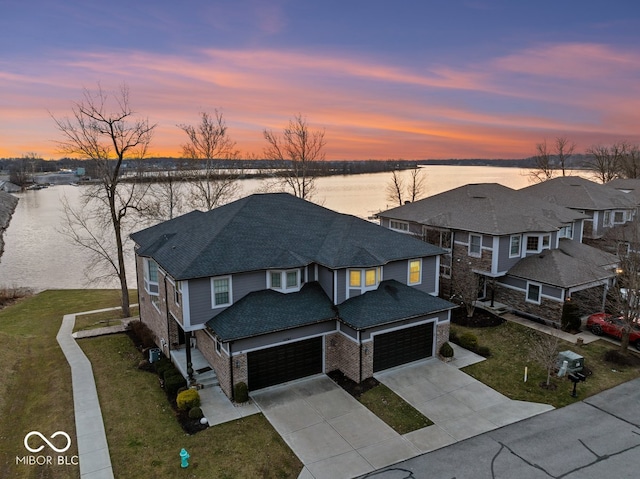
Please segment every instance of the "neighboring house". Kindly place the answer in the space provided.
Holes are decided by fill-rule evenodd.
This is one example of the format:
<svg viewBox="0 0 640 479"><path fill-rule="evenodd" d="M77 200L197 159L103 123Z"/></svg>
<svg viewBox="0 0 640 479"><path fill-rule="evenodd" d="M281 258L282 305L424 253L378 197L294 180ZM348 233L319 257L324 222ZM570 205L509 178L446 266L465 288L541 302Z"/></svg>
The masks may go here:
<svg viewBox="0 0 640 479"><path fill-rule="evenodd" d="M198 348L216 372L221 388L232 398L235 384L244 382L253 390L306 376L338 369L357 383L378 371L433 355L448 337L450 312L454 305L437 297L439 257L444 250L352 216L340 214L285 193L252 195L208 212L196 211L132 234L135 246L141 320L151 328L166 356L176 349L185 348L189 359L192 346Z"/></svg>
<svg viewBox="0 0 640 479"><path fill-rule="evenodd" d="M504 304L518 312L549 321L559 321L563 304L570 297L581 299L586 310L592 309L594 301L600 305L608 284L615 276L616 257L581 243L584 221L588 215L542 200L498 184L471 184L377 214L382 226L422 238L426 242L442 247L449 252L441 258L441 296L448 298L456 296L460 285L476 284L478 299L489 298ZM542 262L549 268L548 277L539 269Z"/></svg>
<svg viewBox="0 0 640 479"><path fill-rule="evenodd" d="M583 241L594 245L598 245L593 240L601 239L608 230L615 226L620 225L632 220L637 206L637 201L630 195L609 186L593 182L584 178L572 176L554 178L519 190L520 192L584 213L589 217L584 221Z"/></svg>

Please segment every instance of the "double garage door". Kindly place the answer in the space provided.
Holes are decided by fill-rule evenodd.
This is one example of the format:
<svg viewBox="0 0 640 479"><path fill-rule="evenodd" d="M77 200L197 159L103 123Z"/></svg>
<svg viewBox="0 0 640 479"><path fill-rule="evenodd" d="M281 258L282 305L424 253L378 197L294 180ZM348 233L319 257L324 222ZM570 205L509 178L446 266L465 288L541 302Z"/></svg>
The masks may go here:
<svg viewBox="0 0 640 479"><path fill-rule="evenodd" d="M247 353L248 369L248 387L251 391L305 377L323 372L323 338L321 336L280 346L255 351ZM433 356L433 344L434 322L424 324L374 336L374 351L373 370L375 372Z"/></svg>
<svg viewBox="0 0 640 479"><path fill-rule="evenodd" d="M248 368L248 389L254 390L316 374L321 373L323 369L323 337L320 336L306 340L298 341L290 344L254 351L247 354Z"/></svg>
<svg viewBox="0 0 640 479"><path fill-rule="evenodd" d="M373 370L376 372L411 362L430 357L433 355L433 340L434 322L431 322L417 326L402 329L388 333L376 335L374 338L374 351Z"/></svg>

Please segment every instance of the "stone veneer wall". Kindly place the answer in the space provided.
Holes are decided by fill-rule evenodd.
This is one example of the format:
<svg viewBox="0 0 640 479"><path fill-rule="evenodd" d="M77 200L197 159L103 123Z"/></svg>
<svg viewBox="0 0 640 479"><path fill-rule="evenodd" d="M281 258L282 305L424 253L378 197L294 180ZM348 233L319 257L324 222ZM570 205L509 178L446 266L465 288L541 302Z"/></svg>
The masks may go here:
<svg viewBox="0 0 640 479"><path fill-rule="evenodd" d="M525 301L525 292L504 287L500 285L496 285L496 297L499 302L509 305L509 307L517 311L525 313L549 322L560 323L562 314L563 302L555 301L545 298L541 298L541 304L539 305Z"/></svg>
<svg viewBox="0 0 640 479"><path fill-rule="evenodd" d="M595 312L603 310L604 285L600 285L595 287L571 293L571 300L578 306L580 313L584 315L591 314Z"/></svg>

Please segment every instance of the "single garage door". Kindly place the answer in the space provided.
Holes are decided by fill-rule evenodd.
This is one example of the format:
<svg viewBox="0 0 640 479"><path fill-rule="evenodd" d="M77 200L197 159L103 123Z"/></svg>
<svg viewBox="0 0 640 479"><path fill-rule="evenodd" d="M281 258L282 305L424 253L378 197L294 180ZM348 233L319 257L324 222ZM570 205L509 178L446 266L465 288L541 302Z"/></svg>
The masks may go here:
<svg viewBox="0 0 640 479"><path fill-rule="evenodd" d="M286 345L269 348L248 353L247 357L248 365L248 387L251 391L297 379L322 372L323 360L323 337L317 337L307 340L299 341Z"/></svg>
<svg viewBox="0 0 640 479"><path fill-rule="evenodd" d="M433 354L433 336L434 322L424 324L374 336L374 351L373 370L376 372L393 367L432 356Z"/></svg>

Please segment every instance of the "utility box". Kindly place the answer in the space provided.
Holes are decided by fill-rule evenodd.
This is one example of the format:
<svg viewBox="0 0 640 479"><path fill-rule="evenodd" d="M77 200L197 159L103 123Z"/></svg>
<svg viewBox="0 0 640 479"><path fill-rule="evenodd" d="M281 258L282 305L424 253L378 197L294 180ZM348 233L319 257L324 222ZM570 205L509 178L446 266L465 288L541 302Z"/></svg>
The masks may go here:
<svg viewBox="0 0 640 479"><path fill-rule="evenodd" d="M575 373L582 371L584 366L584 357L572 351L568 350L559 353L558 358L556 364L558 368L561 368L564 361L567 361L568 364L567 371L568 374Z"/></svg>
<svg viewBox="0 0 640 479"><path fill-rule="evenodd" d="M153 363L159 360L160 358L161 352L160 348L153 348L149 349L149 363Z"/></svg>

